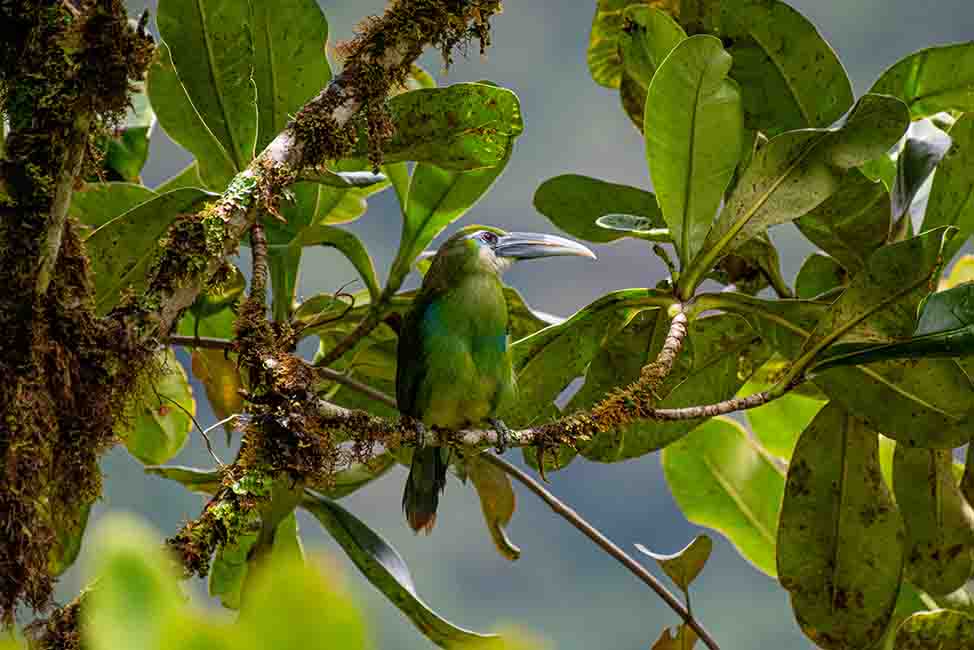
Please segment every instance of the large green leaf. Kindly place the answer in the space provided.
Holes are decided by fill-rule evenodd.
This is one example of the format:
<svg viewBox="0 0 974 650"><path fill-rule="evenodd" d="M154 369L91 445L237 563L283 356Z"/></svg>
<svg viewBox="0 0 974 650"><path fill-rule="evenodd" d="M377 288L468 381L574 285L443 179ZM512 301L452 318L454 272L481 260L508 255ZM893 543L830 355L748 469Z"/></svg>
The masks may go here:
<svg viewBox="0 0 974 650"><path fill-rule="evenodd" d="M142 203L101 226L87 238L86 243L95 277L95 299L97 312L104 315L120 301L123 289L130 288L138 295L145 287L148 269L161 250L159 242L165 235L172 222L182 213L188 211L197 203L213 195L194 188L184 188L163 194Z"/></svg>
<svg viewBox="0 0 974 650"><path fill-rule="evenodd" d="M624 12L628 6L638 4L638 0L598 0L596 11L593 20L587 52L587 60L590 73L593 79L599 84L609 88L619 88L622 77L622 60L618 47L618 41L623 32L625 23Z"/></svg>
<svg viewBox="0 0 974 650"><path fill-rule="evenodd" d="M181 450L193 425L193 417L196 411L196 404L185 371L170 348L166 348L156 361L161 367L151 384L145 386L135 395L120 429L116 432L130 453L144 464L158 464L166 462Z"/></svg>
<svg viewBox="0 0 974 650"><path fill-rule="evenodd" d="M249 23L254 35L254 57L253 80L256 86L258 129L256 151L262 151L304 104L318 93L331 80L331 70L325 55L325 45L328 38L328 23L316 0L279 0L275 2L259 2L251 4L253 13ZM238 30L246 23L237 23Z"/></svg>
<svg viewBox="0 0 974 650"><path fill-rule="evenodd" d="M77 512L72 516L61 515L56 523L56 536L48 554L48 572L53 576L59 576L74 564L80 552L91 509L91 503L86 503L81 505Z"/></svg>
<svg viewBox="0 0 974 650"><path fill-rule="evenodd" d="M345 650L365 650L371 646L362 614L340 587L341 582L338 577L322 570L325 566L305 563L293 557L273 562L266 570L258 572L254 580L248 580L241 614L235 627L244 642L244 647L257 648L301 648L305 650L322 650L338 648Z"/></svg>
<svg viewBox="0 0 974 650"><path fill-rule="evenodd" d="M156 58L147 72L147 92L160 124L169 137L194 155L199 178L207 190L224 190L237 170L231 155L202 118L188 95L174 67L169 49L165 43L159 43Z"/></svg>
<svg viewBox="0 0 974 650"><path fill-rule="evenodd" d="M897 506L901 513L905 524L907 553L906 574L911 583L933 596L948 594L963 586L974 571L974 511L964 498L953 474L951 450L933 450L913 448L897 443L893 463L893 483Z"/></svg>
<svg viewBox="0 0 974 650"><path fill-rule="evenodd" d="M668 54L687 36L684 30L670 15L657 8L637 4L627 7L623 13L624 27L618 36L618 54L622 61L623 69L620 90L623 106L632 121L642 130L644 122L646 97L654 74Z"/></svg>
<svg viewBox="0 0 974 650"><path fill-rule="evenodd" d="M630 186L612 183L581 175L567 174L548 179L537 188L533 200L535 208L559 228L570 235L590 242L605 243L627 236L625 231L605 228L596 222L605 215L619 214L634 215L646 218L652 228L666 228L655 195L647 191Z"/></svg>
<svg viewBox="0 0 974 650"><path fill-rule="evenodd" d="M669 228L684 268L700 250L740 157L742 144L742 115L740 95L736 85L726 78L733 60L716 37L699 35L685 40L675 47L654 76L647 95L644 125L647 160L664 219Z"/></svg>
<svg viewBox="0 0 974 650"><path fill-rule="evenodd" d="M244 590L250 571L255 568L255 548L260 536L255 532L247 532L237 536L235 543L221 545L213 559L208 578L208 591L210 596L218 597L224 607L235 610L240 609ZM284 561L302 558L301 542L298 533L298 526L294 511L291 511L277 526L269 553L272 560Z"/></svg>
<svg viewBox="0 0 974 650"><path fill-rule="evenodd" d="M918 51L904 58L886 70L874 84L869 92L893 95L903 100L909 107L914 120L944 111L974 111L974 43L968 43L934 47Z"/></svg>
<svg viewBox="0 0 974 650"><path fill-rule="evenodd" d="M744 319L730 313L694 320L690 327L688 350L681 355L677 365L658 390L658 408L675 408L715 403L733 397L748 376L766 361L770 353ZM586 408L616 387L625 386L639 378L642 366L656 358L668 332L669 321L662 310L639 313L625 329L610 338L594 359L586 374L586 383L569 405L570 408ZM648 419L602 433L580 450L587 459L603 462L616 462L640 456L663 448L688 433L701 423L701 419L666 422Z"/></svg>
<svg viewBox="0 0 974 650"><path fill-rule="evenodd" d="M104 160L104 164L111 178L115 178L134 183L139 182L140 174L148 156L150 135L156 121L155 115L145 92L134 92L130 97L130 104L124 119L107 143Z"/></svg>
<svg viewBox="0 0 974 650"><path fill-rule="evenodd" d="M779 522L777 567L780 583L790 592L792 608L805 634L824 649L868 648L882 637L896 604L902 574L904 528L879 470L877 433L836 405L828 404L800 436L790 463Z"/></svg>
<svg viewBox="0 0 974 650"><path fill-rule="evenodd" d="M174 176L167 179L158 185L154 190L158 193L162 193L173 190L188 187L203 188L205 185L201 178L199 168L199 163L195 160Z"/></svg>
<svg viewBox="0 0 974 650"><path fill-rule="evenodd" d="M77 219L83 224L92 228L97 228L137 206L157 196L156 192L140 184L124 182L111 182L107 183L87 183L82 190L72 193L69 214Z"/></svg>
<svg viewBox="0 0 974 650"><path fill-rule="evenodd" d="M974 169L974 113L966 113L960 117L951 129L950 134L953 144L938 167L931 188L921 231L927 230L946 225L956 226L960 230L955 237L945 245L944 254L945 260L950 260L974 232L974 175L971 170Z"/></svg>
<svg viewBox="0 0 974 650"><path fill-rule="evenodd" d="M169 647L164 641L173 622L172 616L180 606L183 598L173 575L165 567L169 564L164 557L156 534L128 516L111 514L97 526L94 547L99 549L93 573L99 586L86 595L84 625L79 627L84 640L83 647L93 650L116 650L120 648L138 648L148 650Z"/></svg>
<svg viewBox="0 0 974 650"><path fill-rule="evenodd" d="M518 98L511 90L485 83L461 83L442 88L420 89L400 94L390 99L387 104L395 130L389 141L383 144L383 160L388 163L407 161L418 161L435 165L439 168L460 171L492 167L505 164L514 139L524 130ZM367 155L366 139L364 131L359 136L359 155Z"/></svg>
<svg viewBox="0 0 974 650"><path fill-rule="evenodd" d="M863 269L870 255L887 241L891 225L891 212L890 195L882 183L872 181L856 168L842 175L838 189L828 198L809 212L795 221L795 225L812 242L836 260L850 274L854 275Z"/></svg>
<svg viewBox="0 0 974 650"><path fill-rule="evenodd" d="M191 467L179 466L148 465L143 468L146 474L153 475L180 483L190 491L208 495L214 495L222 485L222 472L216 469L206 470Z"/></svg>
<svg viewBox="0 0 974 650"><path fill-rule="evenodd" d="M368 580L381 592L435 644L444 648L462 648L472 643L498 637L494 635L483 635L455 626L431 610L418 596L408 568L398 553L381 537L345 509L326 498L307 493L301 505L313 515L332 536Z"/></svg>
<svg viewBox="0 0 974 650"><path fill-rule="evenodd" d="M685 437L664 449L661 456L665 478L675 500L687 518L692 522L715 529L725 535L743 556L757 568L770 576L775 576L775 549L779 511L784 487L784 478L780 469L750 438L741 425L727 417L717 417L702 424Z"/></svg>
<svg viewBox="0 0 974 650"><path fill-rule="evenodd" d="M744 110L744 123L747 129L761 131L770 137L787 130L808 127L827 127L841 117L853 103L852 85L836 54L810 21L786 3L778 0L725 0L721 5L721 37L730 43L728 50L734 61L729 75L740 84Z"/></svg>
<svg viewBox="0 0 974 650"><path fill-rule="evenodd" d="M256 89L252 79L255 71L255 52L252 31L246 28L252 21L250 6L237 0L159 0L157 21L161 37L168 47L180 82L203 122L229 155L237 171L244 169L254 156L257 133Z"/></svg>
<svg viewBox="0 0 974 650"><path fill-rule="evenodd" d="M841 125L830 129L810 129L786 132L772 139L756 153L733 190L704 245L704 252L680 281L683 292L689 292L720 257L770 226L795 219L811 211L839 189L844 172L884 153L899 139L909 124L908 112L901 101L886 96L866 95L857 104Z"/></svg>
<svg viewBox="0 0 974 650"><path fill-rule="evenodd" d="M390 294L400 287L415 259L432 240L450 224L467 212L484 194L504 169L511 153L511 148L495 167L470 171L452 171L426 163L416 163L410 182L407 202L403 209L403 223L399 249L392 265L387 283L386 292ZM508 147L513 143L509 139Z"/></svg>

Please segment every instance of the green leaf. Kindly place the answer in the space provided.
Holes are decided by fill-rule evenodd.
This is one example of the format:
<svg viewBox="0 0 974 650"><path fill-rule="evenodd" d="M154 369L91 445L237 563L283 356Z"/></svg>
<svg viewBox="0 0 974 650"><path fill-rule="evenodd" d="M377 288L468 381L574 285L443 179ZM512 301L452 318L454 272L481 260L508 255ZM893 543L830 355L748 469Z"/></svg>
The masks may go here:
<svg viewBox="0 0 974 650"><path fill-rule="evenodd" d="M641 544L635 544L637 550L654 559L660 567L680 589L686 592L704 567L711 554L713 545L711 538L704 533L696 537L683 549L673 554L658 554L651 551Z"/></svg>
<svg viewBox="0 0 974 650"><path fill-rule="evenodd" d="M746 321L735 315L723 314L694 320L690 326L688 350L682 354L673 370L658 391L658 408L675 408L715 403L732 397L751 373L765 362L770 353ZM569 410L589 407L616 387L625 386L639 379L642 366L656 359L669 329L669 320L661 310L638 314L624 330L611 336L593 360L586 374L586 382L569 404ZM666 422L648 419L601 433L580 449L583 457L600 462L618 462L658 450L681 438L700 424L701 419Z"/></svg>
<svg viewBox="0 0 974 650"><path fill-rule="evenodd" d="M163 568L170 565L163 556L158 536L139 522L125 515L111 514L100 522L95 532L93 547L99 549L93 573L98 580L98 589L93 589L86 595L85 624L81 628L85 647L94 650L115 650L119 648L138 648L147 650L168 647L164 642L173 616L181 605L182 597L174 576Z"/></svg>
<svg viewBox="0 0 974 650"><path fill-rule="evenodd" d="M908 447L902 444L896 444L893 463L893 482L896 502L905 523L907 552L906 575L913 584L933 596L948 594L962 587L974 571L974 511L964 498L952 471L952 454L950 450L932 450Z"/></svg>
<svg viewBox="0 0 974 650"><path fill-rule="evenodd" d="M494 635L481 635L453 625L435 613L418 597L408 568L398 553L383 539L350 513L332 501L307 492L301 505L314 516L339 544L367 579L395 605L435 644L444 648L460 648L469 643L498 638Z"/></svg>
<svg viewBox="0 0 974 650"><path fill-rule="evenodd" d="M222 420L234 414L244 413L244 400L241 394L244 387L239 371L236 355L230 355L220 350L194 349L191 355L191 367L194 377L202 383L210 406L218 419ZM228 436L232 430L232 423L225 423L224 428Z"/></svg>
<svg viewBox="0 0 974 650"><path fill-rule="evenodd" d="M155 376L153 384L145 386L135 397L122 424L123 428L116 432L130 453L144 464L158 464L168 461L181 450L193 425L192 417L196 411L196 404L185 372L172 351L168 347L156 362L160 365L159 375Z"/></svg>
<svg viewBox="0 0 974 650"><path fill-rule="evenodd" d="M125 118L114 135L108 141L103 164L121 180L137 183L148 155L150 134L155 124L156 118L147 96L144 92L135 92L130 97L130 104Z"/></svg>
<svg viewBox="0 0 974 650"><path fill-rule="evenodd" d="M731 43L728 49L734 63L729 75L740 84L744 110L744 124L746 128L763 132L770 137L790 129L828 126L841 117L854 102L852 85L837 55L811 22L786 3L776 0L732 0L721 3L720 37Z"/></svg>
<svg viewBox="0 0 974 650"><path fill-rule="evenodd" d="M66 516L62 513L57 520L55 530L56 538L49 552L48 572L53 576L59 576L74 564L80 552L91 509L91 503L85 503L71 516Z"/></svg>
<svg viewBox="0 0 974 650"><path fill-rule="evenodd" d="M221 545L213 557L207 582L209 596L218 598L223 606L228 609L237 610L241 608L241 597L248 570L248 555L257 541L258 536L256 532L245 532L237 535L233 543Z"/></svg>
<svg viewBox="0 0 974 650"><path fill-rule="evenodd" d="M182 213L188 211L196 204L212 195L197 189L185 188L163 194L142 203L101 226L87 238L86 242L95 279L95 299L97 312L101 315L107 314L121 299L123 290L130 287L138 296L144 290L147 279L147 271L161 249L159 242L165 235L173 221Z"/></svg>
<svg viewBox="0 0 974 650"><path fill-rule="evenodd" d="M918 51L902 59L886 70L874 84L869 92L896 96L908 105L913 119L919 119L944 111L974 111L974 43L968 43L934 47Z"/></svg>
<svg viewBox="0 0 974 650"><path fill-rule="evenodd" d="M174 66L167 43L162 42L157 45L157 57L147 71L147 92L160 124L169 137L194 155L199 178L206 189L223 191L236 173L236 167L231 156L201 117L182 84Z"/></svg>
<svg viewBox="0 0 974 650"><path fill-rule="evenodd" d="M784 477L776 465L750 438L742 426L727 417L717 417L705 422L685 437L664 449L661 458L666 481L675 500L685 515L691 522L717 530L726 536L742 556L767 575L775 576L775 545L778 517L784 486Z"/></svg>
<svg viewBox="0 0 974 650"><path fill-rule="evenodd" d="M822 395L814 396L806 395L796 391L790 391L783 396L759 407L745 411L748 423L754 435L763 447L770 453L785 460L790 460L799 435L828 401ZM738 396L743 397L771 389L774 382L763 381L755 375L739 389ZM784 370L782 361L779 356L767 365L778 367L779 371Z"/></svg>
<svg viewBox="0 0 974 650"><path fill-rule="evenodd" d="M904 621L897 631L895 638L895 649L900 650L959 650L974 644L974 617L966 613L947 609L939 609L935 611L917 612Z"/></svg>
<svg viewBox="0 0 974 650"><path fill-rule="evenodd" d="M877 433L833 402L821 410L799 439L789 466L778 530L778 577L790 594L793 611L805 634L823 649L868 648L881 638L893 611L900 585L904 555L903 542L904 528L879 470Z"/></svg>
<svg viewBox="0 0 974 650"><path fill-rule="evenodd" d="M159 32L170 51L177 74L190 100L204 123L229 155L237 172L243 170L254 156L257 131L256 89L252 78L255 68L255 52L252 31L243 27L251 24L252 19L250 5L232 0L160 0L157 16Z"/></svg>
<svg viewBox="0 0 974 650"><path fill-rule="evenodd" d="M654 74L668 54L687 37L681 26L670 16L660 9L643 5L630 5L623 13L623 28L618 35L618 55L621 59L623 68L621 81L619 85L623 106L630 118L639 129L643 129L647 93Z"/></svg>
<svg viewBox="0 0 974 650"><path fill-rule="evenodd" d="M510 479L504 471L484 460L477 454L467 457L464 467L479 497L485 522L496 547L501 556L512 561L517 560L520 556L521 550L508 538L505 528L509 523L516 509L516 497Z"/></svg>
<svg viewBox="0 0 974 650"><path fill-rule="evenodd" d="M222 484L222 474L218 469L205 470L191 467L177 466L148 465L143 468L145 473L162 477L179 483L191 491L209 495L215 494Z"/></svg>
<svg viewBox="0 0 974 650"><path fill-rule="evenodd" d="M951 144L951 137L936 127L928 120L912 123L909 129L902 148L897 159L897 173L891 195L892 217L894 224L907 213L921 187L944 157Z"/></svg>
<svg viewBox="0 0 974 650"><path fill-rule="evenodd" d="M156 192L140 184L123 182L112 182L108 183L87 183L82 190L72 193L69 215L77 219L83 224L92 228L97 228L137 206L158 196Z"/></svg>
<svg viewBox="0 0 974 650"><path fill-rule="evenodd" d="M373 302L378 301L381 292L372 260L363 244L354 234L338 228L321 224L317 224L302 230L291 245L300 247L309 246L321 246L337 248L349 260L356 269L368 290Z"/></svg>
<svg viewBox="0 0 974 650"><path fill-rule="evenodd" d="M247 639L250 648L302 648L306 650L322 650L338 648L345 650L364 650L369 646L365 623L361 613L339 587L341 582L336 576L327 574L321 565L307 564L292 558L276 559L266 569L259 572L253 581L248 580L246 596L238 623L241 638Z"/></svg>
<svg viewBox="0 0 974 650"><path fill-rule="evenodd" d="M758 150L729 197L704 245L706 252L682 278L681 285L686 292L720 257L770 226L795 219L811 211L839 189L844 172L886 152L901 136L910 122L906 107L896 99L875 95L867 95L860 99L842 124L832 129L809 129L787 132L775 137Z"/></svg>
<svg viewBox="0 0 974 650"><path fill-rule="evenodd" d="M248 584L248 575L254 570L259 568L256 562L255 545L259 543L259 534L249 532L238 535L234 543L229 545L221 545L214 557L208 579L208 589L209 595L220 599L222 605L228 609L237 610L241 608L243 592ZM271 561L287 561L293 559L300 560L303 556L295 514L292 510L277 526L269 553Z"/></svg>
<svg viewBox="0 0 974 650"><path fill-rule="evenodd" d="M328 23L317 2L313 0L282 0L272 3L262 2L254 3L250 20L237 22L237 30L247 24L254 34L253 52L254 62L253 81L256 86L258 132L255 150L262 151L304 104L326 86L332 75L325 53L325 45L328 39Z"/></svg>
<svg viewBox="0 0 974 650"><path fill-rule="evenodd" d="M647 224L656 229L664 229L666 225L655 196L650 192L630 186L612 183L585 176L567 174L548 179L537 188L533 200L535 208L561 230L573 236L590 242L605 243L627 236L625 230L609 229L597 222L606 215L617 214L633 215L647 219Z"/></svg>
<svg viewBox="0 0 974 650"><path fill-rule="evenodd" d="M806 214L795 221L795 225L809 240L836 260L852 276L864 269L870 255L887 242L891 227L891 212L890 195L882 183L872 181L856 168L841 176L838 188L830 197Z"/></svg>
<svg viewBox="0 0 974 650"><path fill-rule="evenodd" d="M970 237L974 231L974 176L970 173L974 165L974 113L968 113L960 117L950 131L953 144L938 167L932 184L921 231L929 230L941 226L950 225L958 228L960 232L944 247L944 260L950 260Z"/></svg>
<svg viewBox="0 0 974 650"><path fill-rule="evenodd" d="M824 293L845 287L849 281L849 276L846 270L833 258L827 255L819 253L813 253L805 260L796 278L796 294L799 299L812 299Z"/></svg>
<svg viewBox="0 0 974 650"><path fill-rule="evenodd" d="M511 152L509 147L506 157L501 160L497 166L480 170L462 172L443 169L427 163L417 163L411 178L407 202L403 211L403 223L399 249L393 262L387 282L386 293L392 293L400 287L416 258L431 241L450 224L465 214L484 194L504 169Z"/></svg>
<svg viewBox="0 0 974 650"><path fill-rule="evenodd" d="M389 141L383 144L383 160L388 163L415 161L427 163L446 170L462 171L501 166L505 164L514 139L524 131L518 97L511 90L485 83L460 83L443 88L420 89L400 94L390 99L387 105L395 131ZM364 157L367 153L364 126L358 140L360 148L356 153Z"/></svg>
<svg viewBox="0 0 974 650"><path fill-rule="evenodd" d="M717 38L705 34L688 38L675 47L654 76L647 95L644 125L647 161L664 219L669 228L684 268L699 251L706 237L741 154L743 117L737 85L726 79L732 60Z"/></svg>

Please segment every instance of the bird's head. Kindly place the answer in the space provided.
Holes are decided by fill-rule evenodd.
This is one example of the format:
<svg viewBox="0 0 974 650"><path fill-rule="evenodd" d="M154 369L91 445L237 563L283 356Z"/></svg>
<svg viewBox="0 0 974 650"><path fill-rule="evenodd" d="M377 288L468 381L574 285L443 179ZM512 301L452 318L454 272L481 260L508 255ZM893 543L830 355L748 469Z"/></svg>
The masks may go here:
<svg viewBox="0 0 974 650"><path fill-rule="evenodd" d="M472 225L460 229L441 245L434 258L433 266L447 266L453 273L458 271L468 273L485 272L502 273L517 261L556 256L578 256L596 259L595 254L587 247L577 242L555 235L519 232L508 232L491 226Z"/></svg>

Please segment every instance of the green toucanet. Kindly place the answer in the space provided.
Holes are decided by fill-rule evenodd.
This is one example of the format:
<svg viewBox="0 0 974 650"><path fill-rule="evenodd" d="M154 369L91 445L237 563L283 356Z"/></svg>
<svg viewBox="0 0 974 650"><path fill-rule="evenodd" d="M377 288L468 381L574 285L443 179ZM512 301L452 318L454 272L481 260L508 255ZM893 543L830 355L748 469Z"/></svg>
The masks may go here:
<svg viewBox="0 0 974 650"><path fill-rule="evenodd" d="M451 236L437 251L411 308L404 318L399 336L396 393L399 411L424 425L456 430L489 421L498 432L502 447L505 427L496 417L502 406L515 398L516 389L510 354L508 310L500 274L518 260L564 255L596 257L587 247L561 237L528 233L508 233L496 228L470 225ZM403 510L413 531L431 530L435 522L438 499L447 479L448 451L440 446L419 446L415 449L403 496Z"/></svg>

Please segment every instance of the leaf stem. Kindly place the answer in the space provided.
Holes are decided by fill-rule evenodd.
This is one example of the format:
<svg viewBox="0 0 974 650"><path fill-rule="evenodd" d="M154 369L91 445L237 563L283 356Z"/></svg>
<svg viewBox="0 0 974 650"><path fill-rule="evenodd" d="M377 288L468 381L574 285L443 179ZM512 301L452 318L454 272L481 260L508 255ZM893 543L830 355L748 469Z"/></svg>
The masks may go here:
<svg viewBox="0 0 974 650"><path fill-rule="evenodd" d="M542 500L557 514L563 518L652 589L661 599L693 629L706 646L712 650L719 650L718 644L708 632L664 585L641 564L636 561L568 505L556 497L541 484L519 468L493 453L487 452L480 456L497 467L529 489Z"/></svg>

